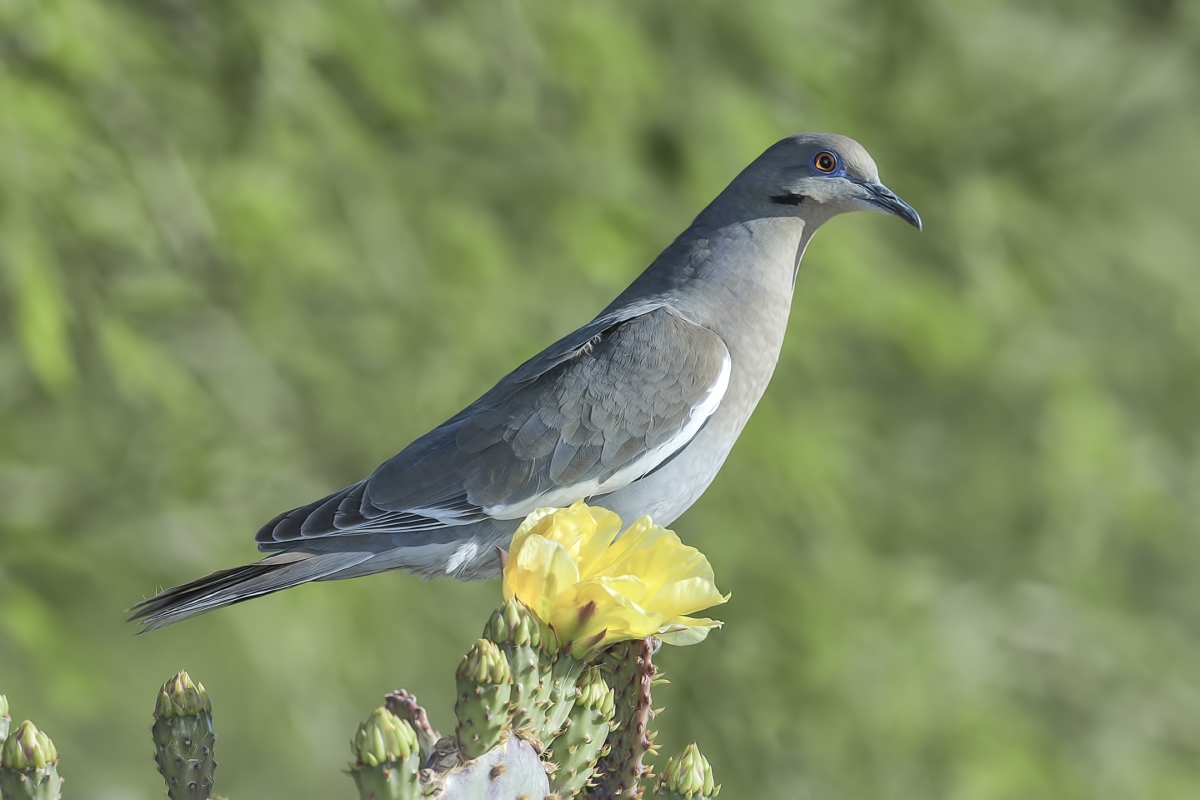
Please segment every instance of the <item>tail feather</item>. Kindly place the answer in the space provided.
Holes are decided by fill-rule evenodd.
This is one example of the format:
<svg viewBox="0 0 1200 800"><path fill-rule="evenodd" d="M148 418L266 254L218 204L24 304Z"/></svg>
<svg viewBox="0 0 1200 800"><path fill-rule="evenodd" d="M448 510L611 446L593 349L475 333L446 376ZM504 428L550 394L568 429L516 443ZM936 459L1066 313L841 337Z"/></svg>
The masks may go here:
<svg viewBox="0 0 1200 800"><path fill-rule="evenodd" d="M225 606L241 602L314 580L331 578L338 572L354 567L371 558L373 554L367 551L317 554L287 553L272 556L255 563L215 572L180 586L168 589L135 605L129 621L140 621L145 632Z"/></svg>

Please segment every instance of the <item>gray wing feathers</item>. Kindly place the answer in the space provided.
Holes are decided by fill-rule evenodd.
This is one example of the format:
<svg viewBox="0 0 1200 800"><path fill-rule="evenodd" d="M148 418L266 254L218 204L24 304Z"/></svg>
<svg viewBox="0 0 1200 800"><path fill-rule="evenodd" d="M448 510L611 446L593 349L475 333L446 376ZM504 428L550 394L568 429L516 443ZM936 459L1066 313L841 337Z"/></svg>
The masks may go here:
<svg viewBox="0 0 1200 800"><path fill-rule="evenodd" d="M627 310L597 320L518 368L472 405L379 467L370 478L320 501L280 516L258 533L260 545L337 534L408 532L468 523L487 518L518 518L539 505L559 505L584 497L610 492L640 477L687 444L719 402L729 378L729 352L718 335L687 320L669 306L643 306L635 315Z"/></svg>

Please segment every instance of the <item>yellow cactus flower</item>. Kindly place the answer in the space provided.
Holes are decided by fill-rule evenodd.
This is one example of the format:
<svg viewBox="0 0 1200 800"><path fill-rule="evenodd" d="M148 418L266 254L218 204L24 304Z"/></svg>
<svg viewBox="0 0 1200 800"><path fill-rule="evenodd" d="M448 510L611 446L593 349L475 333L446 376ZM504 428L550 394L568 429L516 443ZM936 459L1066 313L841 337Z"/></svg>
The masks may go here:
<svg viewBox="0 0 1200 800"><path fill-rule="evenodd" d="M555 631L560 642L578 658L609 643L654 635L671 644L692 644L703 640L720 621L686 615L728 601L716 588L712 568L703 553L682 543L676 534L643 517L621 535L622 520L613 512L578 501L567 509L542 508L530 514L514 535L504 569L503 590L505 599L518 598Z"/></svg>

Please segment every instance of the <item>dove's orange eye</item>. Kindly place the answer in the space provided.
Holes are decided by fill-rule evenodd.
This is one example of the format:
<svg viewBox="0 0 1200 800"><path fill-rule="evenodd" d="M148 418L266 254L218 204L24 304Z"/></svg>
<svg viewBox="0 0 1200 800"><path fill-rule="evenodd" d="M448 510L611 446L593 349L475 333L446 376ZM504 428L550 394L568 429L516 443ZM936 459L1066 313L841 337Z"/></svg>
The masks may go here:
<svg viewBox="0 0 1200 800"><path fill-rule="evenodd" d="M812 158L812 165L818 172L826 174L832 173L837 169L838 163L836 156L832 153L828 151L820 151Z"/></svg>

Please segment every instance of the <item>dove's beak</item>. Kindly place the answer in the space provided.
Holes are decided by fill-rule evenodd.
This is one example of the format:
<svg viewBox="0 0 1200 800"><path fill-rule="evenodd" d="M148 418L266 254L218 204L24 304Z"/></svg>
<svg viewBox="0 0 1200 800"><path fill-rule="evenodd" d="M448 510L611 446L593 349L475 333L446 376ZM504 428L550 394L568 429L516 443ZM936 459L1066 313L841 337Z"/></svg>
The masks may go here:
<svg viewBox="0 0 1200 800"><path fill-rule="evenodd" d="M922 229L922 221L917 211L885 186L879 183L863 182L861 186L865 191L865 202L875 209L899 217L920 230Z"/></svg>

